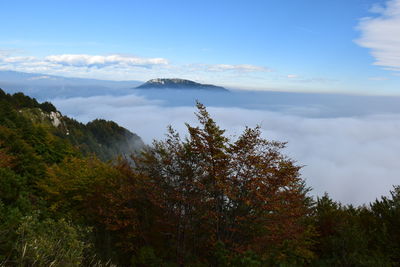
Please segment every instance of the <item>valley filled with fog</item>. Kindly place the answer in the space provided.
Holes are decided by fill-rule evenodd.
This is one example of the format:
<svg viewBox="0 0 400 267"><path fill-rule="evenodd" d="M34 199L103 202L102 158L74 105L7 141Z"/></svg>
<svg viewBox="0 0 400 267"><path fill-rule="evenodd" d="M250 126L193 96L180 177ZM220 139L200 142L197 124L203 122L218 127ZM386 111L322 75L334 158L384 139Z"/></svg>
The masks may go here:
<svg viewBox="0 0 400 267"><path fill-rule="evenodd" d="M212 92L201 90L147 89L140 90L134 88L141 82L135 81L122 82L75 78L15 72L0 72L0 87L11 93L21 91L42 101L50 101L65 115L70 116L84 123L97 118L112 120L137 134L148 144L153 140L164 138L167 126L171 125L184 136L186 132L185 123L196 124L195 105L197 100L206 105L209 111L221 127L227 130L227 135L234 139L246 126L253 127L260 124L264 136L269 139L288 142L285 153L303 166L302 173L309 186L313 189L312 194L320 196L326 191L335 199L348 204L366 204L387 193L395 185L399 184L400 170L397 160L400 156L400 104L400 97L388 96L361 96L355 95L236 90L231 89L227 92Z"/></svg>
<svg viewBox="0 0 400 267"><path fill-rule="evenodd" d="M171 125L183 135L187 134L184 122L196 124L194 104L196 99L205 104L213 117L221 127L227 130L227 135L233 139L240 134L244 127L260 125L264 136L271 140L288 141L285 153L303 166L302 173L308 185L313 188L312 194L320 196L326 191L335 199L348 204L366 204L374 200L377 196L386 195L393 185L399 184L400 167L396 161L400 156L400 110L398 97L382 97L325 94L265 92L234 90L227 92L208 92L193 90L138 90L130 89L120 90L124 93L113 94L110 90L104 94L81 97L60 96L55 98L41 100L50 100L64 114L83 122L99 118L112 120L138 134L147 143L151 143L153 139L163 139L167 126Z"/></svg>

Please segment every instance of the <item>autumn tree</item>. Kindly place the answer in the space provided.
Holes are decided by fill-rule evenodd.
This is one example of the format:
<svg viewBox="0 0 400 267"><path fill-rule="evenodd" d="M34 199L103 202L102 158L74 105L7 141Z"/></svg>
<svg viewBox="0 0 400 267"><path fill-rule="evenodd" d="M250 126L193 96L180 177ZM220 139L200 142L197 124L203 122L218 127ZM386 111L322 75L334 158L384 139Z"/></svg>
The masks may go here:
<svg viewBox="0 0 400 267"><path fill-rule="evenodd" d="M213 249L221 244L233 255L254 251L264 259L276 262L288 262L301 263L313 257L309 250L311 231L304 223L310 211L310 200L307 195L308 190L300 176L300 167L280 152L285 143L269 141L261 137L260 128L247 128L239 138L233 142L225 135L225 131L218 126L201 103L197 103L199 126L187 126L189 135L183 140L171 127L165 141L157 141L140 157L135 157L136 170L141 175L148 177L153 194L152 203L163 211L160 218L160 230L173 248L177 262L182 265L190 258L208 259L214 265L218 265L213 255Z"/></svg>

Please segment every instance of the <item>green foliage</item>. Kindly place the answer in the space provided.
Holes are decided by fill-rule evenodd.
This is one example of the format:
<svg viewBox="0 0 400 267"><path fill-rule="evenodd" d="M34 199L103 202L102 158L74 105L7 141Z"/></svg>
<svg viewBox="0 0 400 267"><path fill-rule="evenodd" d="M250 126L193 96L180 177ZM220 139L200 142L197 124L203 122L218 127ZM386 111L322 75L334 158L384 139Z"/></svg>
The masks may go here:
<svg viewBox="0 0 400 267"><path fill-rule="evenodd" d="M37 185L44 193L46 199L50 204L50 210L62 216L70 216L75 219L79 219L84 216L88 221L91 214L88 211L95 208L100 203L96 203L95 194L100 192L110 185L114 179L121 175L114 167L95 158L83 158L69 157L64 159L61 163L55 164L48 168L47 174L45 178L38 181Z"/></svg>
<svg viewBox="0 0 400 267"><path fill-rule="evenodd" d="M211 262L214 262L214 265L218 266L241 267L258 267L265 266L267 263L261 259L260 255L258 255L252 251L247 251L243 253L236 253L228 250L222 242L217 242L214 248L213 255Z"/></svg>
<svg viewBox="0 0 400 267"><path fill-rule="evenodd" d="M15 93L12 98L8 98L11 99L13 104L16 108L24 108L22 107L29 108L33 108L38 107L40 106L36 99L34 98L29 97L20 92L19 93Z"/></svg>
<svg viewBox="0 0 400 267"><path fill-rule="evenodd" d="M87 123L86 127L94 137L97 143L100 144L103 151L102 157L111 159L116 155L121 154L129 157L130 154L141 149L143 147L143 143L139 137L112 121L108 121L99 119L97 119Z"/></svg>
<svg viewBox="0 0 400 267"><path fill-rule="evenodd" d="M266 263L261 260L259 255L251 251L246 251L248 252L243 253L243 255L238 256L234 258L231 264L231 266L236 267L258 267L265 266Z"/></svg>
<svg viewBox="0 0 400 267"><path fill-rule="evenodd" d="M82 153L87 156L94 153L99 158L104 161L115 159L116 157L121 155L128 158L130 154L138 152L143 148L144 144L138 136L119 126L114 122L102 120L95 120L85 125L69 118L63 117L63 121L69 134L65 138L70 141L73 145L77 146Z"/></svg>
<svg viewBox="0 0 400 267"><path fill-rule="evenodd" d="M18 230L22 228L23 220L39 210L43 218L32 226L46 237L50 239L51 234L46 235L43 231L45 227L41 228L40 224L56 225L53 230L58 227L68 229L66 225L62 225L63 218L72 217L77 218L82 225L88 225L94 221L93 217L87 216L85 208L89 207L93 209L96 207L94 193L102 186L106 187L104 180L115 178L119 173L112 165L104 163L94 158L83 159L78 149L86 145L88 154L98 152L99 156L105 156L104 150L86 125L77 123L78 129L72 127L76 124L66 125L69 119L65 117L58 117L61 122L58 128L54 126L49 112L54 112L53 116L59 116L54 106L47 102L40 104L34 99L19 93L10 95L0 90L0 264L4 262L9 263L14 259L15 253L14 246L20 236ZM77 131L84 136L88 133L89 138L88 145L79 142L86 140L70 141L74 138L67 127L70 127L71 132ZM119 154L122 150L114 149L102 159L109 159ZM46 239L49 241L41 240L43 248L50 249L50 243L56 240ZM97 266L108 266L111 264L103 264L101 259L95 259ZM128 131L114 124L119 131L126 131L127 138L131 138ZM64 198L60 200L53 192L57 189ZM52 181L60 182L58 187L53 186ZM55 173L60 174L61 180L54 177ZM92 147L100 147L97 151ZM53 249L57 250L57 243ZM75 197L69 200L70 195ZM96 127L102 128L102 124ZM32 231L30 238L34 236ZM78 231L77 236L82 232Z"/></svg>
<svg viewBox="0 0 400 267"><path fill-rule="evenodd" d="M315 266L391 266L395 262L382 250L385 246L376 245L376 238L380 239L384 237L381 232L382 224L373 224L376 218L370 210L364 207L356 208L349 206L344 207L330 199L327 195L317 200L315 220L319 234L316 247L319 259L315 261ZM383 242L387 244L388 239Z"/></svg>
<svg viewBox="0 0 400 267"><path fill-rule="evenodd" d="M153 248L152 247L144 246L143 248L142 246L136 256L133 257L131 261L133 267L134 266L140 266L153 267L164 266L162 260L157 257ZM169 265L169 266L173 267L170 265Z"/></svg>
<svg viewBox="0 0 400 267"><path fill-rule="evenodd" d="M17 236L16 231L20 222L22 219L24 211L20 209L17 205L6 205L0 201L0 262L7 262L11 258L14 245L16 241Z"/></svg>
<svg viewBox="0 0 400 267"><path fill-rule="evenodd" d="M57 112L57 110L54 105L49 102L44 102L40 104L39 103L39 108L45 112L49 113L52 112Z"/></svg>
<svg viewBox="0 0 400 267"><path fill-rule="evenodd" d="M369 231L374 231L374 241L379 249L383 250L384 253L389 256L392 261L396 262L400 262L400 186L395 186L393 190L390 193L390 197L382 197L381 200L377 200L371 204L371 210L373 219L370 224L373 228Z"/></svg>
<svg viewBox="0 0 400 267"><path fill-rule="evenodd" d="M27 189L23 187L27 184L25 178L20 176L16 174L11 170L7 168L1 168L0 166L0 199L3 203L8 204L12 204L16 202L21 198L21 194Z"/></svg>
<svg viewBox="0 0 400 267"><path fill-rule="evenodd" d="M77 227L68 222L63 219L56 221L49 219L40 222L36 216L28 216L23 219L17 231L18 236L15 246L15 257L12 262L19 266L79 266L83 262L85 250L89 248L89 245L83 241L87 235L88 230Z"/></svg>
<svg viewBox="0 0 400 267"><path fill-rule="evenodd" d="M144 144L139 137L113 122L102 120L95 120L85 125L67 117L61 116L53 105L49 102L39 103L34 99L19 93L12 95L7 94L0 89L0 125L12 130L19 135L18 139L22 139L30 145L45 159L47 163L51 163L62 160L64 154L70 154L74 153L72 146L78 148L80 152L87 156L93 154L105 161L114 159L121 155L128 157L131 153L136 152L143 148ZM50 116L51 111L53 116L57 116L61 123L56 127L53 126L53 120ZM0 135L0 140L5 140L6 138Z"/></svg>

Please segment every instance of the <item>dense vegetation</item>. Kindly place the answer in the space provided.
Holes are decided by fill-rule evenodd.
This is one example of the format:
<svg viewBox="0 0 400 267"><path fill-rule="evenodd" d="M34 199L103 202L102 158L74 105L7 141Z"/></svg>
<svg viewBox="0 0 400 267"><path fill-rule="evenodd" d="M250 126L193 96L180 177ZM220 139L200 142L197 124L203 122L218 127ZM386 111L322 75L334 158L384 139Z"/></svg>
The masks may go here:
<svg viewBox="0 0 400 267"><path fill-rule="evenodd" d="M104 161L127 150L117 150L121 146L130 148L132 134L112 122L97 120L85 125L64 117L58 126L53 125L46 114L57 113L55 107L49 103L40 104L23 94L8 95L0 90L0 266L249 266L398 266L400 261L400 188L396 186L389 196L362 207L343 206L326 196L312 200L295 162L280 153L285 144L263 139L258 128L248 128L235 140L230 140L209 115L204 106L198 104L199 127L187 125L188 137L182 139L171 127L165 140L155 142L128 161L123 157L113 161Z"/></svg>

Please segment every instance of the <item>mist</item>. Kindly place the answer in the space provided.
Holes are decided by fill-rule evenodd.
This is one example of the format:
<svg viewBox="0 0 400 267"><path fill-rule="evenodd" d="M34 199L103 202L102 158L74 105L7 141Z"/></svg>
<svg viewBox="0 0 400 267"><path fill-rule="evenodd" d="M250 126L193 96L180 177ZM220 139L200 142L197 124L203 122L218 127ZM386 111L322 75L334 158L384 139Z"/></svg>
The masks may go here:
<svg viewBox="0 0 400 267"><path fill-rule="evenodd" d="M140 136L146 143L150 143L155 139L165 138L166 126L171 125L184 136L186 132L185 122L193 125L197 124L194 105L196 99L206 104L209 112L221 127L227 130L227 136L233 139L240 135L245 126L254 127L259 124L266 139L289 142L283 152L302 166L302 175L306 182L312 189L311 194L319 197L325 192L335 199L346 204L367 204L383 195L388 195L393 185L400 184L400 167L398 163L400 156L400 112L397 98L335 95L300 94L288 93L241 92L219 93L158 91L156 90L124 95L104 95L87 97L59 98L51 100L62 113L83 122L98 118L102 118L115 121Z"/></svg>

